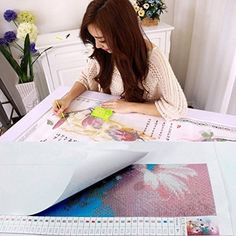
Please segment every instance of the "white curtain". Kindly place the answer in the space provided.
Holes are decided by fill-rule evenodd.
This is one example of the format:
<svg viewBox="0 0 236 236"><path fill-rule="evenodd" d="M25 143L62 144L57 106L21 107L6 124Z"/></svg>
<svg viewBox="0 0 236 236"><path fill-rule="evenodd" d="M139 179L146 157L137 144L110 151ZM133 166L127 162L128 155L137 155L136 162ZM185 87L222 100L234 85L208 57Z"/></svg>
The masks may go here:
<svg viewBox="0 0 236 236"><path fill-rule="evenodd" d="M188 100L195 108L224 113L235 114L236 116L236 28L235 24L236 20L236 0L196 0L195 7L192 36L190 47L184 90Z"/></svg>

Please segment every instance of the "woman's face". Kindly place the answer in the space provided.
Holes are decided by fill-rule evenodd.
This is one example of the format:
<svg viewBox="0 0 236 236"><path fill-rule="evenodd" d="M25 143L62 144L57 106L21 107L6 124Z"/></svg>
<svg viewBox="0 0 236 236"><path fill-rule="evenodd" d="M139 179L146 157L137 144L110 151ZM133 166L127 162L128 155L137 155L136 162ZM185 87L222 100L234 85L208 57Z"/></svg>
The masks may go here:
<svg viewBox="0 0 236 236"><path fill-rule="evenodd" d="M101 30L94 25L92 24L91 23L88 27L88 29L89 33L93 36L95 40L95 44L96 48L100 48L108 52L109 53L111 53L111 51L108 46L102 33Z"/></svg>

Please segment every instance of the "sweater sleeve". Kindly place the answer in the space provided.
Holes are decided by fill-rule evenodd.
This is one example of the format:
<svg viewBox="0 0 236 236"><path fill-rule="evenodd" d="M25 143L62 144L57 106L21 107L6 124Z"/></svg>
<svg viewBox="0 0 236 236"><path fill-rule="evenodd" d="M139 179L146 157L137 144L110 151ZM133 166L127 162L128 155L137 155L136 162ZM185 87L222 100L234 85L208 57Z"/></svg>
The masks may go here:
<svg viewBox="0 0 236 236"><path fill-rule="evenodd" d="M150 65L154 71L157 78L157 85L160 92L160 99L156 100L155 103L157 109L160 113L163 118L167 120L176 119L180 118L186 114L187 108L187 102L185 96L181 87L177 80L169 63L167 59L158 48L155 48L156 52L153 57L153 61Z"/></svg>
<svg viewBox="0 0 236 236"><path fill-rule="evenodd" d="M87 90L98 91L98 83L93 79L97 76L98 72L98 63L93 59L89 59L87 65L80 73L79 79L77 81L79 82L85 86Z"/></svg>

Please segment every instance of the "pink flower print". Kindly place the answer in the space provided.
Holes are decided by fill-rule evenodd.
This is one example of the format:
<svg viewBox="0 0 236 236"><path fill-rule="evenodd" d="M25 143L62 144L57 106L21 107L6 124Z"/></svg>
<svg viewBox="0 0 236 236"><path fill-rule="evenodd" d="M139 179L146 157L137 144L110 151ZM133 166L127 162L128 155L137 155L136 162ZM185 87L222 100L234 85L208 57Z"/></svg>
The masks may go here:
<svg viewBox="0 0 236 236"><path fill-rule="evenodd" d="M130 132L125 130L119 129L113 129L115 128L112 129L107 131L107 132L114 140L119 141L134 141L138 139L139 139L139 134L138 136L137 132Z"/></svg>
<svg viewBox="0 0 236 236"><path fill-rule="evenodd" d="M207 219L196 218L198 219L188 221L187 224L187 229L188 235L219 235L219 231L217 226L210 221L212 220L205 218Z"/></svg>
<svg viewBox="0 0 236 236"><path fill-rule="evenodd" d="M51 128L54 129L55 129L61 126L66 120L65 118L63 118L59 119L59 121Z"/></svg>
<svg viewBox="0 0 236 236"><path fill-rule="evenodd" d="M94 117L89 115L89 116L85 118L82 122L82 126L85 128L89 126L91 126L96 129L100 129L104 122L102 119Z"/></svg>

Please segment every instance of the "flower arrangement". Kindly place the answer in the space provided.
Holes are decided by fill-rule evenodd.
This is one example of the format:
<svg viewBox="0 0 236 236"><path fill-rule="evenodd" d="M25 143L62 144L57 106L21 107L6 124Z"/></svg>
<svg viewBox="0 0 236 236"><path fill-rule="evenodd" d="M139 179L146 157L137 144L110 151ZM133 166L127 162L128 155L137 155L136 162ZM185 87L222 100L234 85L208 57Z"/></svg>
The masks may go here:
<svg viewBox="0 0 236 236"><path fill-rule="evenodd" d="M133 0L133 4L134 8L137 13L138 17L142 20L146 19L155 20L155 18L158 22L160 19L160 15L165 12L167 7L163 0Z"/></svg>
<svg viewBox="0 0 236 236"><path fill-rule="evenodd" d="M34 78L33 67L34 64L41 55L43 53L52 47L46 49L40 53L35 49L35 42L37 38L38 31L35 24L35 18L31 12L27 11L22 11L18 14L12 10L6 10L4 13L4 19L8 22L13 22L16 27L16 32L12 31L7 31L0 39L0 51L5 58L7 60L18 76L20 85L22 83L32 82Z"/></svg>

